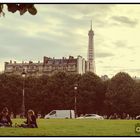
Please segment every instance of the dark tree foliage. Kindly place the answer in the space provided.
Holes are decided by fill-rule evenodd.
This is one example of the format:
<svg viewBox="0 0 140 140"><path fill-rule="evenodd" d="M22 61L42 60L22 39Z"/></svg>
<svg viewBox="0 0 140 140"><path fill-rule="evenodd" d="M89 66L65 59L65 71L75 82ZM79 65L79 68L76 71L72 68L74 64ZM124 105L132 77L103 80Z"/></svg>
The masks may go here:
<svg viewBox="0 0 140 140"><path fill-rule="evenodd" d="M78 115L82 114L91 113L95 113L103 115L106 114L108 115L114 113L122 114L123 112L128 113L132 115L136 115L140 114L140 83L136 83L127 73L119 73L115 75L112 79L104 82L98 76L93 73L89 72L82 75L76 74L70 74L62 72L59 72L51 76L32 77L25 77L25 104L26 110L31 109L35 110L36 113L40 113L44 115L48 113L52 110L61 109L70 109L74 110L74 98L76 93L77 101L77 111ZM21 113L23 80L22 77L14 75L10 76L4 74L0 74L0 111L6 105L12 113L13 111L15 115ZM79 85L78 86L77 93L74 89L75 84Z"/></svg>
<svg viewBox="0 0 140 140"><path fill-rule="evenodd" d="M96 113L100 114L102 109L103 104L105 96L105 91L104 91L105 89L103 83L99 77L93 73L89 72L84 74L83 74L80 79L79 82L78 99L78 106L79 114L84 113L82 114L90 113L92 114L93 112Z"/></svg>
<svg viewBox="0 0 140 140"><path fill-rule="evenodd" d="M0 15L4 15L3 16L5 15L4 10L5 6L6 6L8 11L14 13L18 11L19 11L20 15L22 15L26 12L28 11L31 15L36 15L37 14L37 10L34 5L35 4L4 4L0 3Z"/></svg>
<svg viewBox="0 0 140 140"><path fill-rule="evenodd" d="M117 74L116 74L111 80L108 85L108 89L106 95L106 103L108 106L108 111L111 113L117 113L121 115L123 112L128 113L133 113L129 110L132 108L132 96L134 93L134 85L135 85L134 81L127 73L121 72Z"/></svg>
<svg viewBox="0 0 140 140"><path fill-rule="evenodd" d="M138 115L140 115L140 82L137 83L137 81L135 85L135 90L131 100L132 100L132 108L130 108L131 112L131 114Z"/></svg>
<svg viewBox="0 0 140 140"><path fill-rule="evenodd" d="M20 113L21 109L20 111L21 108L18 107L21 106L22 92L22 88L21 77L13 76L7 76L3 74L1 75L0 76L0 108L1 110L4 106L8 106L11 112L14 112L16 114Z"/></svg>

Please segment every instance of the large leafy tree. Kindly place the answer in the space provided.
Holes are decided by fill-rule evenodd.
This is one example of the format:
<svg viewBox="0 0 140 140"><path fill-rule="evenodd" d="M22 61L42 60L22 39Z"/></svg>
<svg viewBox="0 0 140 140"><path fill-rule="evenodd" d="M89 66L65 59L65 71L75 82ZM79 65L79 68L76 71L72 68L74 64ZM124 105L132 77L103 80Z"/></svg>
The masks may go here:
<svg viewBox="0 0 140 140"><path fill-rule="evenodd" d="M15 113L16 114L20 112L21 110L22 109L18 106L21 106L22 94L22 89L21 91L22 87L21 89L22 86L21 81L21 77L15 76L16 75L8 76L4 74L1 74L0 77L0 109L1 109L6 106L10 109L10 111Z"/></svg>
<svg viewBox="0 0 140 140"><path fill-rule="evenodd" d="M100 78L101 77L99 77L93 73L91 72L90 72L83 74L81 77L81 78L79 82L78 97L78 110L79 114L94 113L101 113L103 103L105 98L105 93L104 95L105 91L104 91L105 89L103 83Z"/></svg>
<svg viewBox="0 0 140 140"><path fill-rule="evenodd" d="M131 114L136 115L140 115L140 82L135 82L135 91L132 97L132 103Z"/></svg>
<svg viewBox="0 0 140 140"><path fill-rule="evenodd" d="M42 80L41 78L33 77L27 77L25 80L25 100L26 110L29 109L34 109L35 111L35 112L39 113L41 110L42 112L41 107L42 106L44 105L43 102L44 104L43 99L43 92L42 94L43 87Z"/></svg>
<svg viewBox="0 0 140 140"><path fill-rule="evenodd" d="M46 101L48 110L59 109L74 109L74 84L78 76L77 74L71 75L68 74L63 72L59 72L50 77L49 83L48 84L48 88L44 90L46 95Z"/></svg>
<svg viewBox="0 0 140 140"><path fill-rule="evenodd" d="M106 95L106 103L108 107L108 111L110 111L107 113L117 113L121 115L123 112L127 113L131 113L130 110L132 106L132 101L131 99L134 92L134 87L135 83L133 79L126 73L122 72L121 72L117 74L111 79L110 83L109 81L108 89Z"/></svg>

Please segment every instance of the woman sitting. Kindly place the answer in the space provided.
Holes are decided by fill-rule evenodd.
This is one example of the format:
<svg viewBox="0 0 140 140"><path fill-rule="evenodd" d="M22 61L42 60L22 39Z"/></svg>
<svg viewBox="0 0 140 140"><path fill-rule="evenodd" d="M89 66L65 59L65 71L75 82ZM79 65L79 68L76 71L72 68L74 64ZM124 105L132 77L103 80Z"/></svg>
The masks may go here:
<svg viewBox="0 0 140 140"><path fill-rule="evenodd" d="M33 110L28 110L27 115L27 119L24 123L26 124L21 124L20 127L29 128L38 128L36 120L36 118L35 114Z"/></svg>
<svg viewBox="0 0 140 140"><path fill-rule="evenodd" d="M3 109L0 115L0 127L12 127L12 122L10 118L8 108L7 107L3 108Z"/></svg>

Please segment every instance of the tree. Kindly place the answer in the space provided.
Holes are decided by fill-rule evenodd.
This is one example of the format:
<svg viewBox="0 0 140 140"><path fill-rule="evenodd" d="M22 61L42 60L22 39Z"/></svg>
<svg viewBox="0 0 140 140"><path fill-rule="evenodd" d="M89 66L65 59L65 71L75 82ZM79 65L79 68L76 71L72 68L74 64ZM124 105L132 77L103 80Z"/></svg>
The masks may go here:
<svg viewBox="0 0 140 140"><path fill-rule="evenodd" d="M11 75L13 76L8 76L4 74L1 74L0 77L0 102L1 100L0 105L0 109L1 109L6 106L10 109L10 111L15 113L16 114L20 112L21 110L20 106L21 106L22 95L22 91L21 88L22 90L21 78L19 76Z"/></svg>
<svg viewBox="0 0 140 140"><path fill-rule="evenodd" d="M49 110L58 109L74 109L74 83L77 76L76 74L72 75L70 75L64 72L59 72L51 76L47 87L47 91L45 92L46 94L47 106L48 104L47 109L49 106Z"/></svg>
<svg viewBox="0 0 140 140"><path fill-rule="evenodd" d="M3 10L4 10L4 6L7 6L7 10L10 12L14 13L18 11L19 11L20 15L22 15L26 12L28 11L31 15L36 15L37 14L37 10L34 5L35 4L5 4L5 5L0 3L0 15L3 15L4 17L5 14Z"/></svg>
<svg viewBox="0 0 140 140"><path fill-rule="evenodd" d="M127 113L131 113L130 109L132 108L132 102L131 98L134 92L134 85L135 85L134 81L127 73L121 72L117 74L111 79L110 83L109 81L108 89L106 95L106 103L108 107L108 113L117 113L121 115L123 112Z"/></svg>
<svg viewBox="0 0 140 140"><path fill-rule="evenodd" d="M78 106L78 112L79 114L94 113L101 113L102 109L102 106L104 101L105 95L105 91L103 90L105 90L102 80L98 76L91 72L89 72L84 74L83 74L80 79L78 89L78 100L77 98Z"/></svg>
<svg viewBox="0 0 140 140"><path fill-rule="evenodd" d="M139 107L140 109L140 100L139 102L140 94L140 83L136 83L127 73L122 72L117 74L110 80L102 82L101 78L92 72L88 72L82 75L78 74L71 74L63 72L58 72L51 76L44 75L40 77L25 77L25 104L26 110L31 109L35 110L36 113L40 113L44 115L48 113L52 110L59 109L69 109L73 110L75 105L74 98L75 96L74 85L78 83L77 95L76 93L77 101L77 111L78 115L83 114L96 113L101 115L106 114L108 115L113 113L117 113L121 115L123 112L128 113L132 115L136 115L140 114ZM3 107L7 106L11 112L17 114L21 113L22 97L23 80L21 76L12 75L0 74L0 111Z"/></svg>
<svg viewBox="0 0 140 140"><path fill-rule="evenodd" d="M132 98L131 101L132 99L132 103L131 114L132 114L136 116L136 115L140 115L140 82L135 82L135 91L133 95L132 94Z"/></svg>

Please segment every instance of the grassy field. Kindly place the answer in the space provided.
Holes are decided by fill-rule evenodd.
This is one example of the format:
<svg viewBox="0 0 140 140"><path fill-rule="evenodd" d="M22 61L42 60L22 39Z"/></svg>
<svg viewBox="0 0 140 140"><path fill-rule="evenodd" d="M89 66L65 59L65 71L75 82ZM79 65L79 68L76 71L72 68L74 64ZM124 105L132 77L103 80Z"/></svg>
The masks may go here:
<svg viewBox="0 0 140 140"><path fill-rule="evenodd" d="M69 119L47 119L49 120L41 119L37 119L39 128L33 128L35 129L29 128L0 128L0 136L140 136L140 133L135 133L135 124L140 122L140 121L136 120L97 120L87 119L83 120ZM18 123L22 123L23 121L24 120L14 119L13 118L13 123L17 122Z"/></svg>

